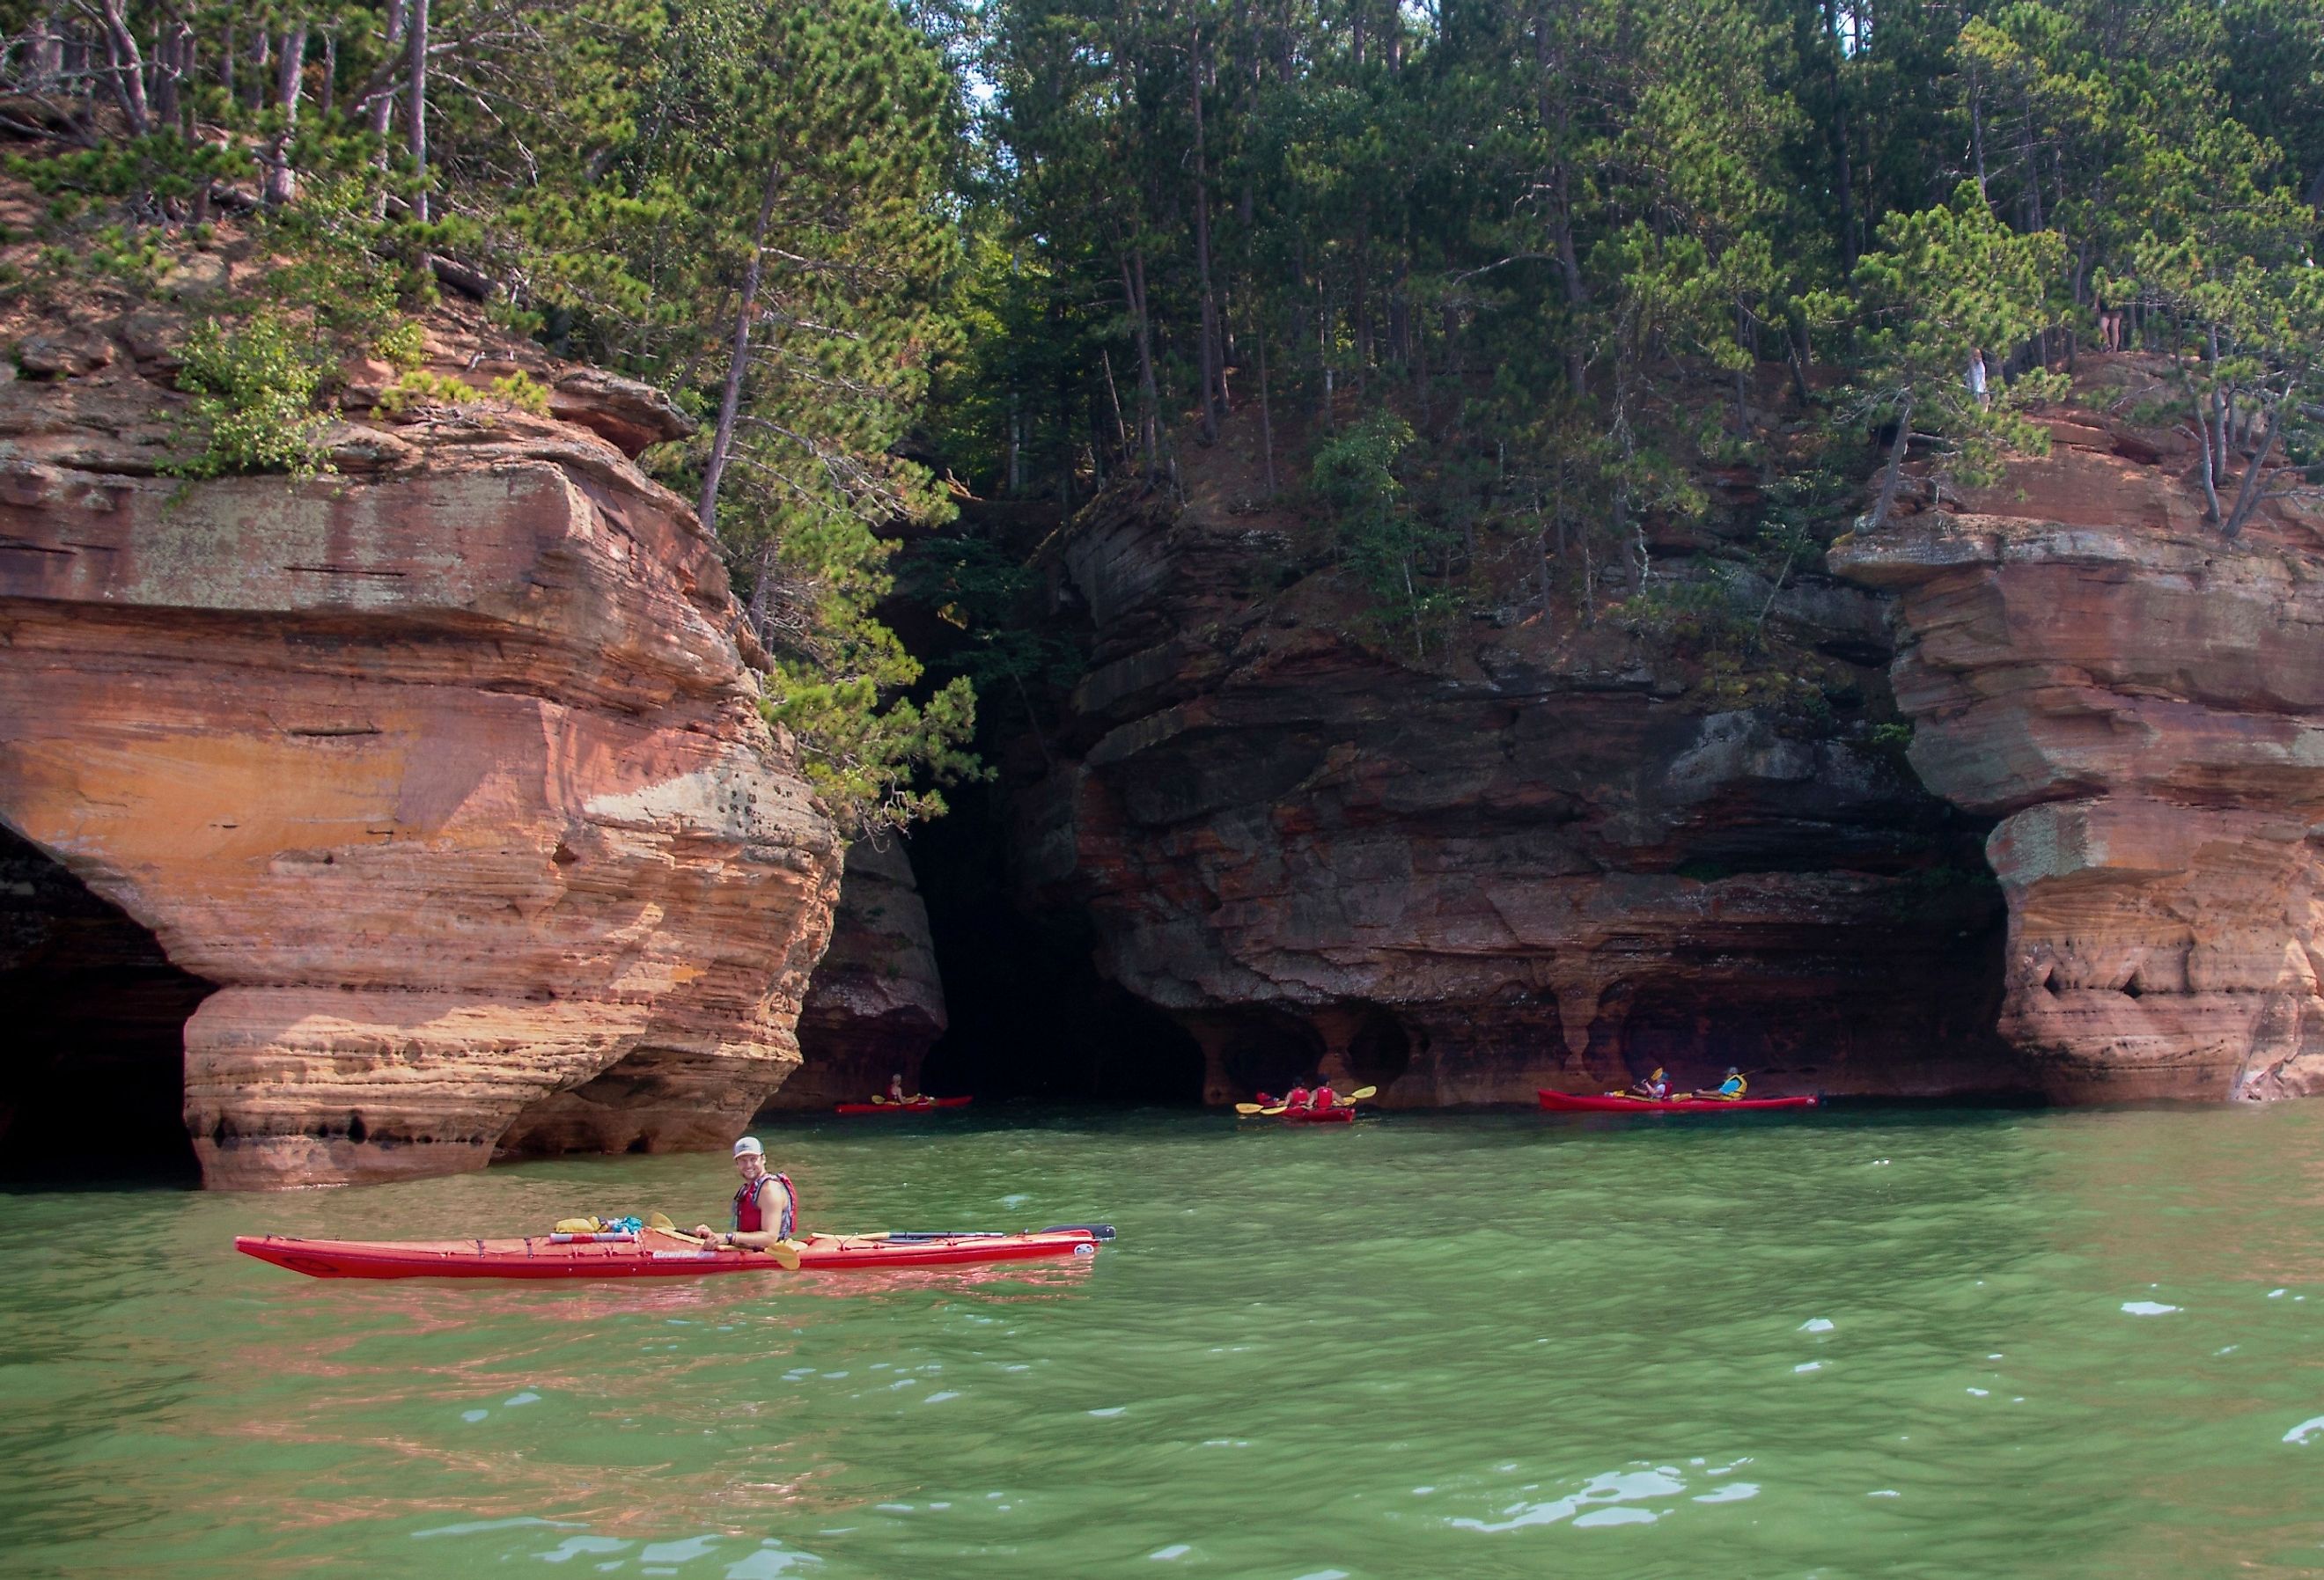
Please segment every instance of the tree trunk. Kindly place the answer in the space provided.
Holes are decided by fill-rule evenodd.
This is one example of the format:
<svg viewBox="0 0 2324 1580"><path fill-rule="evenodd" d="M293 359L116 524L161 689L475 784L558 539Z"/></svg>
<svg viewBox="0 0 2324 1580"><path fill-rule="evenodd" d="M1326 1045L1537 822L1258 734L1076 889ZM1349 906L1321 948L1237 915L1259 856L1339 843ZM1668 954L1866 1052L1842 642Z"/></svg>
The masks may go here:
<svg viewBox="0 0 2324 1580"><path fill-rule="evenodd" d="M2270 411L2267 426L2258 450L2250 459L2234 505L2221 529L2223 536L2232 540L2238 536L2261 499L2263 473L2279 437L2284 408L2292 402L2288 394Z"/></svg>
<svg viewBox="0 0 2324 1580"><path fill-rule="evenodd" d="M1257 359L1259 391L1259 416L1264 485L1267 497L1271 500L1277 494L1265 331L1262 325L1256 333Z"/></svg>
<svg viewBox="0 0 2324 1580"><path fill-rule="evenodd" d="M418 183L412 201L412 217L421 225L430 222L428 184L427 97L426 75L429 38L429 0L408 0L409 97L408 112L408 146L414 166Z"/></svg>
<svg viewBox="0 0 2324 1580"><path fill-rule="evenodd" d="M1139 447L1149 474L1159 465L1159 399L1154 361L1142 252L1134 250L1120 261L1126 293L1132 315L1139 362Z"/></svg>
<svg viewBox="0 0 2324 1580"><path fill-rule="evenodd" d="M368 124L373 135L383 143L388 137L393 116L395 96L392 90L381 89L368 106ZM407 0L389 0L383 45L385 51L392 56L401 45L408 21Z"/></svg>
<svg viewBox="0 0 2324 1580"><path fill-rule="evenodd" d="M190 28L180 17L166 14L156 28L155 69L151 101L152 115L159 126L179 130L181 102L180 86L186 68L186 48L190 39Z"/></svg>
<svg viewBox="0 0 2324 1580"><path fill-rule="evenodd" d="M1120 452L1126 456L1130 448L1130 442L1113 372L1111 366L1110 352L1102 347L1101 356L1115 423L1118 446Z"/></svg>
<svg viewBox="0 0 2324 1580"><path fill-rule="evenodd" d="M270 206L278 206L296 197L296 178L288 161L288 145L295 134L302 88L302 76L308 25L300 20L282 34L277 77L277 102L283 115L283 129L272 142L263 199Z"/></svg>
<svg viewBox="0 0 2324 1580"><path fill-rule="evenodd" d="M1200 381L1200 431L1204 444L1216 443L1219 420L1226 413L1223 393L1223 351L1221 342L1219 310L1213 280L1209 195L1204 141L1203 42L1199 27L1194 35L1191 57L1194 237L1199 289L1198 363Z"/></svg>
<svg viewBox="0 0 2324 1580"><path fill-rule="evenodd" d="M1894 503L1901 478L1901 467L1909 447L1914 399L1911 391L1906 390L1896 415L1896 430L1891 443L1881 487L1875 504L1868 531L1877 533L1880 531Z"/></svg>
<svg viewBox="0 0 2324 1580"><path fill-rule="evenodd" d="M780 187L781 167L770 164L766 173L761 204L754 225L751 254L743 282L717 420L697 504L697 513L705 531L715 539L715 497L728 460L749 357L751 331L761 275L765 238ZM414 0L423 7L426 0Z"/></svg>
<svg viewBox="0 0 2324 1580"><path fill-rule="evenodd" d="M145 89L144 63L137 39L124 14L122 0L104 0L101 14L105 34L109 84L117 105L134 134L142 137L151 130L151 116Z"/></svg>

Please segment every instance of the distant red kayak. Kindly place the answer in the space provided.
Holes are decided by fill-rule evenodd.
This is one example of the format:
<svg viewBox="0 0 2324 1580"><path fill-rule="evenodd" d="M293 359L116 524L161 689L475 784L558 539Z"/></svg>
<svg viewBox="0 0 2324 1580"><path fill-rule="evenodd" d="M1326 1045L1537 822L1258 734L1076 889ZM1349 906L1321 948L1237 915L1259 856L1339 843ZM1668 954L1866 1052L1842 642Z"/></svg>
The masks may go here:
<svg viewBox="0 0 2324 1580"><path fill-rule="evenodd" d="M1286 1123L1352 1123L1357 1115L1352 1104L1320 1111L1309 1109L1288 1110L1279 1114L1268 1116Z"/></svg>
<svg viewBox="0 0 2324 1580"><path fill-rule="evenodd" d="M745 1250L705 1250L689 1239L650 1230L635 1237L572 1235L428 1242L346 1242L270 1235L236 1237L236 1250L285 1269L315 1277L359 1279L459 1278L574 1280L681 1277L782 1270L769 1254ZM923 1268L1093 1255L1113 1231L1102 1226L1075 1226L1027 1234L860 1236L811 1235L800 1243L800 1270Z"/></svg>
<svg viewBox="0 0 2324 1580"><path fill-rule="evenodd" d="M894 1114L926 1112L936 1109L953 1109L965 1106L973 1103L973 1097L965 1095L901 1103L844 1103L836 1105L835 1112L843 1115Z"/></svg>
<svg viewBox="0 0 2324 1580"><path fill-rule="evenodd" d="M1821 1099L1813 1095L1760 1098L1725 1099L1684 1097L1656 1101L1616 1095L1584 1095L1537 1090L1540 1109L1554 1112L1615 1112L1701 1113L1759 1110L1812 1108L1819 1105Z"/></svg>

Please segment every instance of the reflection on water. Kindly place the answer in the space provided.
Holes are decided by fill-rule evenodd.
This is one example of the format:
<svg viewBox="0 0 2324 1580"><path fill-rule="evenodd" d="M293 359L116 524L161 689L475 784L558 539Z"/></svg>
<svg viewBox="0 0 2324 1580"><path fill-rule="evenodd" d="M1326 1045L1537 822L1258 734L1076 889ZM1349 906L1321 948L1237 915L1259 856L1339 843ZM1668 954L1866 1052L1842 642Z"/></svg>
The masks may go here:
<svg viewBox="0 0 2324 1580"><path fill-rule="evenodd" d="M1408 1116L1346 1130L1251 1132L1190 1114L1000 1113L915 1132L811 1123L772 1138L819 1226L1011 1226L1111 1219L1122 1237L1093 1263L576 1287L308 1281L232 1254L236 1231L405 1237L520 1232L578 1211L713 1212L728 1192L721 1159L638 1159L541 1165L372 1190L254 1199L159 1192L19 1193L0 1225L0 1543L14 1575L458 1575L521 1570L689 1576L1075 1576L1177 1568L1272 1580L1458 1575L2310 1574L2324 1571L2324 1104L2264 1110L1742 1115L1707 1125Z"/></svg>

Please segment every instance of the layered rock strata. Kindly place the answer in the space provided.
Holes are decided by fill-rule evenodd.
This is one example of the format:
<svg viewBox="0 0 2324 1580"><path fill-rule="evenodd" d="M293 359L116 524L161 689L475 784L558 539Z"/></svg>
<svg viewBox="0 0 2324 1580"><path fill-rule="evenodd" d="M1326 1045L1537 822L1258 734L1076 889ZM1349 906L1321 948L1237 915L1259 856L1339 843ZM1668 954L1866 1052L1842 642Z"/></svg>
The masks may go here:
<svg viewBox="0 0 2324 1580"><path fill-rule="evenodd" d="M683 503L647 480L604 433L638 444L673 431L651 392L593 376L557 382L563 421L482 405L433 410L395 425L342 423L329 437L337 476L180 483L158 476L175 398L140 373L137 344L115 340L115 355L0 389L0 819L152 934L174 966L216 987L184 1025L184 1114L209 1185L250 1187L368 1180L481 1167L496 1150L652 1150L716 1144L740 1126L798 1061L793 1023L829 926L840 848L756 708L719 557Z"/></svg>
<svg viewBox="0 0 2324 1580"><path fill-rule="evenodd" d="M1916 724L1910 760L1931 788L1973 811L1998 818L1987 849L2009 905L2002 1030L2050 1094L2061 1099L2277 1097L2324 1090L2324 515L2273 509L2233 543L2205 529L2185 454L2088 416L2056 422L2056 452L1954 509L1915 513L1834 549L1833 569L1897 596L1906 641L1895 663L1895 695Z"/></svg>
<svg viewBox="0 0 2324 1580"><path fill-rule="evenodd" d="M885 1092L891 1076L902 1075L908 1092L918 1092L924 1058L947 1026L945 995L924 906L907 850L892 835L880 841L860 840L849 846L829 947L817 966L796 1029L803 1064L769 1099L769 1109L815 1110Z"/></svg>
<svg viewBox="0 0 2324 1580"><path fill-rule="evenodd" d="M2001 903L1976 860L1981 830L1926 794L1869 730L1864 710L1888 651L1878 602L1816 578L1778 596L1774 622L1796 640L1840 708L1707 700L1707 687L1615 624L1553 633L1523 607L1472 627L1426 663L1398 657L1399 633L1372 629L1330 568L1298 573L1300 523L1204 499L1100 503L1068 534L1057 562L1060 596L1087 611L1096 648L1049 772L1019 794L1018 866L1028 905L1087 910L1102 972L1178 1019L1204 1047L1207 1099L1221 1103L1312 1072L1382 1087L1381 1102L1404 1106L1530 1101L1536 1086L1591 1090L1665 1064L1683 1084L1738 1063L1768 1089L1923 1093L2016 1088L2023 1080L1990 1032Z"/></svg>

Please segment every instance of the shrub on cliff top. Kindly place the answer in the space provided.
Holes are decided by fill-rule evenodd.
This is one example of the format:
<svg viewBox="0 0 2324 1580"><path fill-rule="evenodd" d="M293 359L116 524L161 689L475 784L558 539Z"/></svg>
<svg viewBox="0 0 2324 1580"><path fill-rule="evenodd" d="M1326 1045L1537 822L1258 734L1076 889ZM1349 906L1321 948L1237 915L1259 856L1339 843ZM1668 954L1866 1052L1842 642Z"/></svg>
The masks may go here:
<svg viewBox="0 0 2324 1580"><path fill-rule="evenodd" d="M207 319L190 332L183 350L178 386L192 396L187 417L202 448L168 468L175 475L200 479L236 474L281 473L307 477L319 469L323 457L317 438L328 418L316 408L323 371L296 332L278 317L263 312L231 331Z"/></svg>

